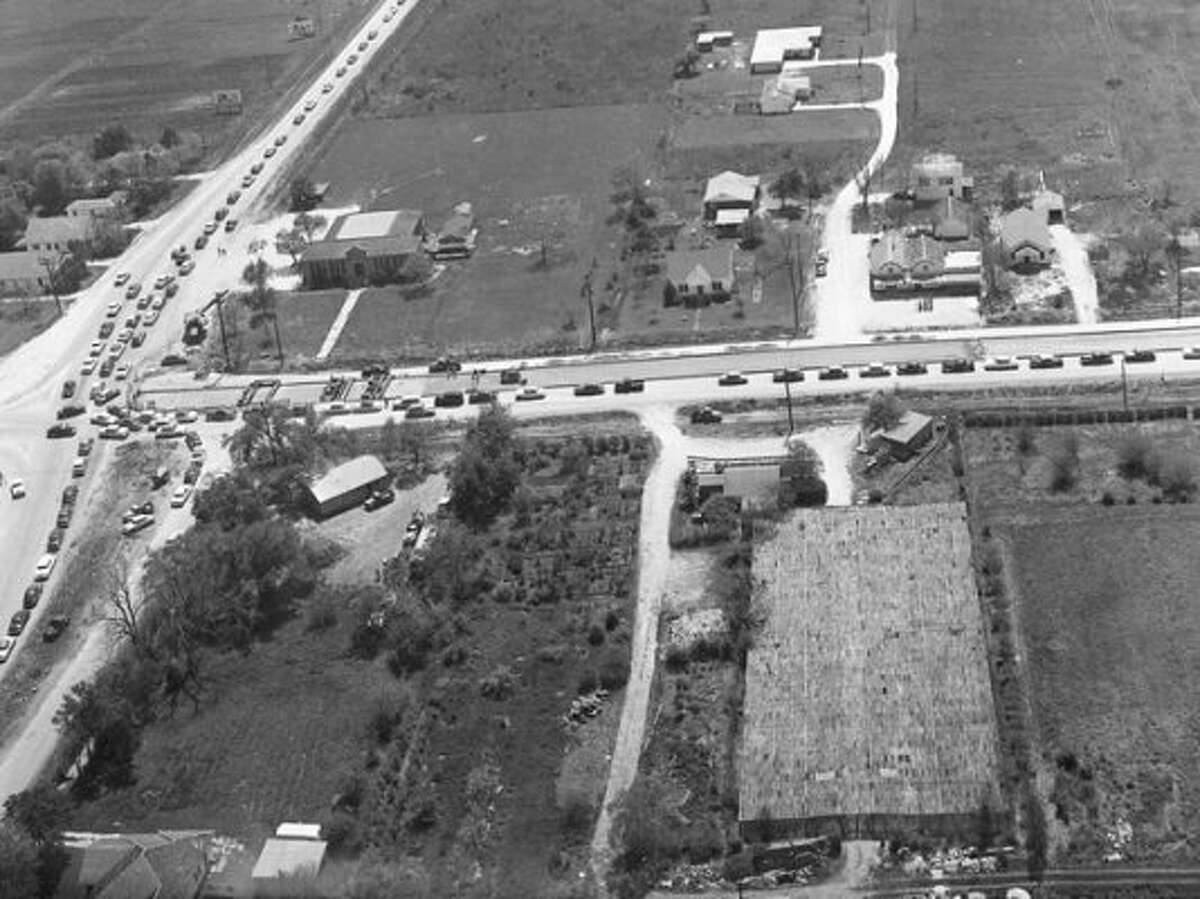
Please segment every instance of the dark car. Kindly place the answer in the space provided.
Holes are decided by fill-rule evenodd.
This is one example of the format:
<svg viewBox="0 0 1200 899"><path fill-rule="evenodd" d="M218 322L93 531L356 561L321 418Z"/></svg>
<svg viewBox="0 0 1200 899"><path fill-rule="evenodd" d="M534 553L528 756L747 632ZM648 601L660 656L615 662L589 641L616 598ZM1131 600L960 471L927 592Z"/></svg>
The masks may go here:
<svg viewBox="0 0 1200 899"><path fill-rule="evenodd" d="M76 391L76 382L73 380L68 380L64 382L61 391L61 398L68 399L74 395Z"/></svg>
<svg viewBox="0 0 1200 899"><path fill-rule="evenodd" d="M201 233L195 240L193 246L196 251L204 249L208 241L208 236Z"/></svg>
<svg viewBox="0 0 1200 899"><path fill-rule="evenodd" d="M1182 352L1182 359L1190 361L1200 360L1200 346L1190 346Z"/></svg>
<svg viewBox="0 0 1200 899"><path fill-rule="evenodd" d="M878 378L889 377L891 373L890 369L879 363L871 363L859 370L859 378Z"/></svg>
<svg viewBox="0 0 1200 899"><path fill-rule="evenodd" d="M840 366L831 366L821 370L818 375L818 380L839 380L846 379L850 376L846 369Z"/></svg>
<svg viewBox="0 0 1200 899"><path fill-rule="evenodd" d="M619 394L638 393L643 392L645 388L645 382L641 379L631 379L627 378L619 381L614 385L614 392Z"/></svg>
<svg viewBox="0 0 1200 899"><path fill-rule="evenodd" d="M897 366L896 371L898 375L905 375L907 376L927 374L927 367L924 363L918 362L906 362Z"/></svg>
<svg viewBox="0 0 1200 899"><path fill-rule="evenodd" d="M178 366L187 365L187 360L184 356L177 354L167 354L161 360L160 365L164 367Z"/></svg>
<svg viewBox="0 0 1200 899"><path fill-rule="evenodd" d="M72 484L64 487L62 494L62 502L65 504L73 504L77 501L79 490L78 486Z"/></svg>
<svg viewBox="0 0 1200 899"><path fill-rule="evenodd" d="M1124 354L1124 361L1129 364L1154 362L1156 359L1156 355L1153 351L1145 350L1136 350L1136 349Z"/></svg>
<svg viewBox="0 0 1200 899"><path fill-rule="evenodd" d="M224 207L220 207L214 214L214 219L219 222L223 221L227 216L229 212L228 208Z"/></svg>
<svg viewBox="0 0 1200 899"><path fill-rule="evenodd" d="M474 405L486 404L494 402L496 398L495 393L481 390L473 390L468 393L467 399L469 404Z"/></svg>
<svg viewBox="0 0 1200 899"><path fill-rule="evenodd" d="M429 372L434 374L443 373L456 373L462 370L462 365L459 361L445 357L441 357L429 365Z"/></svg>
<svg viewBox="0 0 1200 899"><path fill-rule="evenodd" d="M43 586L40 584L31 584L25 591L23 599L23 608L28 609L34 609L38 604L43 592Z"/></svg>
<svg viewBox="0 0 1200 899"><path fill-rule="evenodd" d="M110 357L106 357L100 366L99 371L100 377L105 378L111 375L115 365L114 360Z"/></svg>
<svg viewBox="0 0 1200 899"><path fill-rule="evenodd" d="M29 609L20 609L11 617L8 629L8 635L15 637L20 635L24 630L31 616Z"/></svg>
<svg viewBox="0 0 1200 899"><path fill-rule="evenodd" d="M975 365L972 360L964 358L945 360L941 365L942 374L948 374L969 373L975 371Z"/></svg>
<svg viewBox="0 0 1200 899"><path fill-rule="evenodd" d="M83 414L87 411L84 406L76 404L69 404L62 407L57 411L56 416L59 420L63 420L75 417Z"/></svg>
<svg viewBox="0 0 1200 899"><path fill-rule="evenodd" d="M503 385L521 385L524 381L523 375L519 369L506 369L501 372L500 377L500 383Z"/></svg>
<svg viewBox="0 0 1200 899"><path fill-rule="evenodd" d="M789 383L802 382L804 378L803 370L791 368L784 368L775 371L772 376L773 383Z"/></svg>
<svg viewBox="0 0 1200 899"><path fill-rule="evenodd" d="M363 508L367 511L372 511L382 507L394 501L395 497L394 489L388 488L382 488L374 491L370 494L363 504Z"/></svg>
<svg viewBox="0 0 1200 899"><path fill-rule="evenodd" d="M1063 367L1063 360L1057 356L1047 355L1036 355L1030 358L1029 367L1031 370L1052 369L1059 369Z"/></svg>
<svg viewBox="0 0 1200 899"><path fill-rule="evenodd" d="M98 334L100 339L105 339L112 335L115 329L115 325L113 321L107 320L101 323Z"/></svg>
<svg viewBox="0 0 1200 899"><path fill-rule="evenodd" d="M56 615L51 617L43 631L42 638L44 642L53 642L57 640L69 625L69 618L64 615Z"/></svg>
<svg viewBox="0 0 1200 899"><path fill-rule="evenodd" d="M74 426L64 423L56 423L47 429L46 436L51 439L69 438L76 434L76 430Z"/></svg>
<svg viewBox="0 0 1200 899"><path fill-rule="evenodd" d="M236 419L236 414L235 410L226 408L213 408L205 411L204 418L206 422L219 422L232 421Z"/></svg>
<svg viewBox="0 0 1200 899"><path fill-rule="evenodd" d="M134 347L141 347L146 338L146 332L143 330L137 330L131 337L130 343Z"/></svg>
<svg viewBox="0 0 1200 899"><path fill-rule="evenodd" d="M604 391L603 385L592 383L579 385L575 387L573 392L575 396L584 397L603 395Z"/></svg>
<svg viewBox="0 0 1200 899"><path fill-rule="evenodd" d="M194 462L185 470L182 481L186 484L195 484L202 470L202 465L198 462Z"/></svg>
<svg viewBox="0 0 1200 899"><path fill-rule="evenodd" d="M434 399L434 405L438 407L455 407L462 406L465 401L464 394L460 391L448 391L437 395Z"/></svg>
<svg viewBox="0 0 1200 899"><path fill-rule="evenodd" d="M55 553L61 550L64 533L58 529L54 529L48 536L45 550L49 553Z"/></svg>
<svg viewBox="0 0 1200 899"><path fill-rule="evenodd" d="M194 450L202 444L202 439L198 433L194 431L186 431L184 434L185 443L189 449Z"/></svg>
<svg viewBox="0 0 1200 899"><path fill-rule="evenodd" d="M434 417L435 413L434 409L423 405L414 405L407 408L405 415L405 419L421 419Z"/></svg>
<svg viewBox="0 0 1200 899"><path fill-rule="evenodd" d="M708 406L695 410L691 414L690 419L693 424L716 424L722 422L722 416L720 412Z"/></svg>
<svg viewBox="0 0 1200 899"><path fill-rule="evenodd" d="M1087 367L1102 366L1112 365L1114 360L1111 353L1103 352L1095 352L1085 354L1080 357L1080 364Z"/></svg>
<svg viewBox="0 0 1200 899"><path fill-rule="evenodd" d="M61 529L66 529L70 524L73 514L73 506L61 506L56 517L55 526Z"/></svg>
<svg viewBox="0 0 1200 899"><path fill-rule="evenodd" d="M224 231L227 233L231 233L236 230L238 223L238 219L231 218L226 220L224 226Z"/></svg>
<svg viewBox="0 0 1200 899"><path fill-rule="evenodd" d="M91 438L87 438L80 441L77 448L77 455L80 457L85 457L89 455L94 446L94 440Z"/></svg>
<svg viewBox="0 0 1200 899"><path fill-rule="evenodd" d="M361 371L361 378L368 379L387 376L390 372L389 368L384 363L373 363L364 367Z"/></svg>
<svg viewBox="0 0 1200 899"><path fill-rule="evenodd" d="M721 376L718 380L718 386L740 386L748 383L748 379L739 372L733 371Z"/></svg>

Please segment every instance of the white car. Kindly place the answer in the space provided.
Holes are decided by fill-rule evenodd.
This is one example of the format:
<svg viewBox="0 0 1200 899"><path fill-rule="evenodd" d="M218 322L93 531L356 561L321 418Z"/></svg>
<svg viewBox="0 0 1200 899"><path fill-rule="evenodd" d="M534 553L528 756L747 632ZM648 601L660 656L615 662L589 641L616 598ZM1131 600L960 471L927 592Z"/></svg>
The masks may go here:
<svg viewBox="0 0 1200 899"><path fill-rule="evenodd" d="M166 300L164 296L160 295L156 295L149 305L152 310L159 311L164 308Z"/></svg>
<svg viewBox="0 0 1200 899"><path fill-rule="evenodd" d="M106 309L106 318L113 318L118 316L122 308L120 303L116 302L111 302Z"/></svg>
<svg viewBox="0 0 1200 899"><path fill-rule="evenodd" d="M157 277L156 281L154 283L154 287L157 289L163 289L175 279L173 275L164 273Z"/></svg>
<svg viewBox="0 0 1200 899"><path fill-rule="evenodd" d="M0 638L0 664L8 660L16 644L15 638L4 636Z"/></svg>
<svg viewBox="0 0 1200 899"><path fill-rule="evenodd" d="M328 94L328 93L332 92L334 85L330 82L325 82L322 87L322 93Z"/></svg>
<svg viewBox="0 0 1200 899"><path fill-rule="evenodd" d="M188 409L176 411L175 418L178 423L193 423L199 420L199 414L194 410Z"/></svg>
<svg viewBox="0 0 1200 899"><path fill-rule="evenodd" d="M126 349L126 345L122 343L116 342L109 350L108 357L115 362L118 359L122 356Z"/></svg>
<svg viewBox="0 0 1200 899"><path fill-rule="evenodd" d="M126 380L130 373L131 367L129 363L123 363L117 367L114 373L115 380L120 381Z"/></svg>
<svg viewBox="0 0 1200 899"><path fill-rule="evenodd" d="M115 335L115 340L121 344L128 344L132 338L134 331L130 328L126 327Z"/></svg>
<svg viewBox="0 0 1200 899"><path fill-rule="evenodd" d="M114 286L119 287L124 286L129 281L131 276L129 272L120 272L114 280Z"/></svg>
<svg viewBox="0 0 1200 899"><path fill-rule="evenodd" d="M39 582L48 580L55 566L57 558L55 554L48 553L41 556L36 566L35 571L34 580Z"/></svg>
<svg viewBox="0 0 1200 899"><path fill-rule="evenodd" d="M314 98L309 98L305 103L303 108L305 112L310 112L316 108L317 104L317 100Z"/></svg>
<svg viewBox="0 0 1200 899"><path fill-rule="evenodd" d="M125 440L129 435L128 429L123 426L115 424L110 424L102 429L99 433L99 436L104 439Z"/></svg>
<svg viewBox="0 0 1200 899"><path fill-rule="evenodd" d="M81 365L81 375L86 376L92 374L95 370L97 363L96 357L89 356Z"/></svg>
<svg viewBox="0 0 1200 899"><path fill-rule="evenodd" d="M179 485L171 495L170 506L174 508L182 508L187 502L192 492L192 487L188 485Z"/></svg>
<svg viewBox="0 0 1200 899"><path fill-rule="evenodd" d="M94 340L90 345L89 352L89 356L93 357L97 357L101 355L106 345L106 342L102 340Z"/></svg>
<svg viewBox="0 0 1200 899"><path fill-rule="evenodd" d="M157 321L160 314L158 310L150 309L143 318L142 324L148 327L153 326Z"/></svg>
<svg viewBox="0 0 1200 899"><path fill-rule="evenodd" d="M10 488L10 494L13 499L19 499L26 496L26 490L23 481L19 479L15 479L11 481Z"/></svg>

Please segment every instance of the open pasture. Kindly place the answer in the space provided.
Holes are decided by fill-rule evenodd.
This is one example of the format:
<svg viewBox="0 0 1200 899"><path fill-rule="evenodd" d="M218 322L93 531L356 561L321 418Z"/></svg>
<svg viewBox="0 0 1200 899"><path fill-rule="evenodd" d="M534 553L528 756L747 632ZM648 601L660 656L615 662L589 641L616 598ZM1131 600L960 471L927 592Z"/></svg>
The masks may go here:
<svg viewBox="0 0 1200 899"><path fill-rule="evenodd" d="M970 538L963 505L950 503L907 507L880 506L799 512L781 524L776 536L755 551L754 573L765 582L763 599L768 619L748 658L738 815L745 830L773 820L799 832L832 828L848 836L878 839L906 824L950 834L965 827L985 802L995 802L996 733L980 611L972 575Z"/></svg>

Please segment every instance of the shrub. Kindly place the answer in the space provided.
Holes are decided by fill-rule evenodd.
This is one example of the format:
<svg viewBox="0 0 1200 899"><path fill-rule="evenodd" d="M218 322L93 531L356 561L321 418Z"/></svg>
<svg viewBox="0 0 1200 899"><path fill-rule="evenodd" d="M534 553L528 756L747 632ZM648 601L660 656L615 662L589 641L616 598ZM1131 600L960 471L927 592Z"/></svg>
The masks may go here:
<svg viewBox="0 0 1200 899"><path fill-rule="evenodd" d="M1079 472L1078 437L1073 433L1068 433L1052 451L1049 456L1050 466L1050 489L1055 492L1065 492L1073 488L1078 480Z"/></svg>
<svg viewBox="0 0 1200 899"><path fill-rule="evenodd" d="M339 601L334 594L323 591L312 598L307 610L306 623L308 631L320 631L335 626L338 622Z"/></svg>
<svg viewBox="0 0 1200 899"><path fill-rule="evenodd" d="M588 627L587 639L589 644L593 646L599 646L603 644L605 639L606 633L605 629L599 622L594 622Z"/></svg>
<svg viewBox="0 0 1200 899"><path fill-rule="evenodd" d="M616 690L624 687L628 681L630 670L629 660L623 655L613 655L606 659L600 668L599 679L600 686L607 690Z"/></svg>
<svg viewBox="0 0 1200 899"><path fill-rule="evenodd" d="M588 670L581 674L577 686L577 692L581 695L589 694L595 691L598 685L598 677L596 672Z"/></svg>
<svg viewBox="0 0 1200 899"><path fill-rule="evenodd" d="M359 854L365 846L365 839L361 825L356 818L345 812L336 812L322 825L322 838L327 841L328 850L332 855L351 856Z"/></svg>
<svg viewBox="0 0 1200 899"><path fill-rule="evenodd" d="M1100 502L1106 506L1113 506L1115 503L1115 498L1111 492L1105 491L1102 495Z"/></svg>
<svg viewBox="0 0 1200 899"><path fill-rule="evenodd" d="M1127 480L1143 479L1152 481L1158 478L1161 465L1156 449L1147 435L1136 431L1122 439L1117 448L1117 473Z"/></svg>
<svg viewBox="0 0 1200 899"><path fill-rule="evenodd" d="M606 612L604 624L605 630L609 632L613 631L620 624L620 609L613 608Z"/></svg>
<svg viewBox="0 0 1200 899"><path fill-rule="evenodd" d="M1016 449L1021 456L1027 456L1032 454L1036 448L1036 442L1033 428L1029 424L1024 424L1018 429L1016 437Z"/></svg>
<svg viewBox="0 0 1200 899"><path fill-rule="evenodd" d="M1168 501L1185 503L1190 501L1197 488L1197 477L1196 468L1191 457L1179 454L1172 454L1161 463L1158 480L1162 489L1164 498Z"/></svg>
<svg viewBox="0 0 1200 899"><path fill-rule="evenodd" d="M507 666L501 665L479 681L480 692L484 697L501 702L511 697L515 691L516 677L512 670Z"/></svg>

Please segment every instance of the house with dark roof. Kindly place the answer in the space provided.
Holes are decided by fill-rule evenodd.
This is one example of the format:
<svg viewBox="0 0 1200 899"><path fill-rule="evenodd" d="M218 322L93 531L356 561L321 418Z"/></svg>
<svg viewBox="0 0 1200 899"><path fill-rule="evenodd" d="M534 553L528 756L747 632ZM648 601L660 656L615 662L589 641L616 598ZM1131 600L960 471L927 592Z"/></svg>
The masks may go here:
<svg viewBox="0 0 1200 899"><path fill-rule="evenodd" d="M68 860L54 895L56 899L194 899L199 896L207 876L207 846L212 834L207 831L160 831L151 833L116 834L69 833L63 836Z"/></svg>
<svg viewBox="0 0 1200 899"><path fill-rule="evenodd" d="M916 455L933 435L933 420L930 416L911 410L904 412L899 421L892 427L874 431L868 438L868 446L873 453L884 449L895 458L904 461Z"/></svg>
<svg viewBox="0 0 1200 899"><path fill-rule="evenodd" d="M715 247L703 250L671 251L666 254L666 283L664 287L664 304L695 306L727 301L734 287L733 252L730 247Z"/></svg>
<svg viewBox="0 0 1200 899"><path fill-rule="evenodd" d="M362 504L373 490L385 483L389 473L377 457L368 454L356 457L331 469L325 474L311 483L308 487L311 512L317 518L326 518Z"/></svg>
<svg viewBox="0 0 1200 899"><path fill-rule="evenodd" d="M1009 266L1016 271L1034 271L1049 266L1055 256L1045 212L1026 208L1019 208L1006 214L1001 221L1000 241Z"/></svg>
<svg viewBox="0 0 1200 899"><path fill-rule="evenodd" d="M398 209L346 214L335 220L325 238L310 245L301 254L299 262L304 287L312 289L337 287L354 288L397 281L408 259L422 250L425 233L424 217L420 211Z"/></svg>

